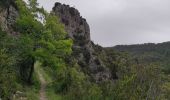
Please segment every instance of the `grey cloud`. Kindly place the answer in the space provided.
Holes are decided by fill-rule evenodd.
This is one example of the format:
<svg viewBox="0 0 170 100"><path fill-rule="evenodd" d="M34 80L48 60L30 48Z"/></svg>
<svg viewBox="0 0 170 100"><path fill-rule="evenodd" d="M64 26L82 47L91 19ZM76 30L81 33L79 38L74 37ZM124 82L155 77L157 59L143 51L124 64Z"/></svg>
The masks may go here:
<svg viewBox="0 0 170 100"><path fill-rule="evenodd" d="M59 1L59 2L68 4L77 8L80 12L83 17L85 17L90 25L91 29L91 36L93 41L103 46L111 46L119 44L132 44L149 42L153 42L157 43L160 42L169 41L170 33L170 0L38 0L44 7L50 11L55 2Z"/></svg>

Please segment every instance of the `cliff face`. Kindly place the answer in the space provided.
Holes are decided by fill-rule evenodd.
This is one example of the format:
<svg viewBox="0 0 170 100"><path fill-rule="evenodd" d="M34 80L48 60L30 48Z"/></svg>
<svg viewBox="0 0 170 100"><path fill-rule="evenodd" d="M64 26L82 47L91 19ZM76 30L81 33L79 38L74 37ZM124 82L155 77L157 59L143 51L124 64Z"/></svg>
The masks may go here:
<svg viewBox="0 0 170 100"><path fill-rule="evenodd" d="M16 21L16 19L19 15L19 14L16 8L13 0L4 0L0 1L0 6L1 4L0 9L0 23L2 30L7 32L10 33L14 33L12 29L13 26Z"/></svg>
<svg viewBox="0 0 170 100"><path fill-rule="evenodd" d="M100 58L97 53L96 45L92 43L91 39L90 38L90 29L88 24L85 19L81 17L79 11L76 9L67 5L62 4L57 2L53 8L53 13L59 17L60 21L64 24L65 28L68 33L70 38L72 38L74 42L73 51L73 56L76 58L79 65L82 69L83 70L91 76L92 76L95 81L98 82L108 80L112 80L113 78L113 76L107 67ZM102 49L101 51L103 51Z"/></svg>

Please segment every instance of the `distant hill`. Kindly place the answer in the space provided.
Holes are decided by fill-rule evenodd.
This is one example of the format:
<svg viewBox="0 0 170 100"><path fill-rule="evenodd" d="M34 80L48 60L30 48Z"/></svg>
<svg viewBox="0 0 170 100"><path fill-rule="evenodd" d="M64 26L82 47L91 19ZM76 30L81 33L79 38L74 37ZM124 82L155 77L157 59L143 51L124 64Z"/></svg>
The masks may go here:
<svg viewBox="0 0 170 100"><path fill-rule="evenodd" d="M113 48L119 51L127 51L133 53L142 53L146 51L149 52L153 51L163 53L170 50L170 42L165 42L163 43L157 43L159 44L151 43L140 44L132 45L118 45L114 47Z"/></svg>
<svg viewBox="0 0 170 100"><path fill-rule="evenodd" d="M125 52L129 53L132 57L133 58L138 60L139 62L144 63L160 63L162 67L168 70L170 70L170 63L169 65L170 57L170 42L164 42L162 43L157 43L159 44L151 43L140 44L132 45L118 45L114 47L106 48L106 49L119 51L121 52Z"/></svg>

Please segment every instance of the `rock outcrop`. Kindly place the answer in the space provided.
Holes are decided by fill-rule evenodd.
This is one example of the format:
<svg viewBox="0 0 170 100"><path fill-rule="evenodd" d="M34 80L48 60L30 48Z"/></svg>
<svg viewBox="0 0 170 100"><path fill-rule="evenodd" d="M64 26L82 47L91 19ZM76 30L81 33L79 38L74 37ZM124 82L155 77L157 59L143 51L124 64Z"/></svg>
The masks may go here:
<svg viewBox="0 0 170 100"><path fill-rule="evenodd" d="M13 33L13 32L12 28L16 21L16 19L19 15L18 11L17 10L13 0L4 0L0 1L0 6L1 4L0 9L0 23L2 30L8 32L9 33Z"/></svg>
<svg viewBox="0 0 170 100"><path fill-rule="evenodd" d="M52 12L59 17L60 21L64 24L65 28L68 33L70 38L72 38L74 42L73 51L74 57L76 58L79 65L82 69L83 70L91 76L92 76L95 81L98 82L108 80L112 80L113 78L111 73L107 67L99 57L98 57L94 48L95 48L95 44L91 41L90 34L90 29L88 24L85 19L81 17L79 11L76 9L67 5L59 3L56 3L54 7Z"/></svg>

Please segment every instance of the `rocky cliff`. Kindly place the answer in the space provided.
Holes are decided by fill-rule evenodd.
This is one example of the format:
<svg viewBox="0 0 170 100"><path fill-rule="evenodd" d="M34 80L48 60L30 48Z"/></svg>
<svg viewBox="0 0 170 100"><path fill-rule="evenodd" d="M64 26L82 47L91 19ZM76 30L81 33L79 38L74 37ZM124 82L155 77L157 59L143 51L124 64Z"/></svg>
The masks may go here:
<svg viewBox="0 0 170 100"><path fill-rule="evenodd" d="M16 21L16 19L19 15L19 14L15 5L14 0L3 0L1 1L0 2L0 24L3 31L7 31L9 33L14 33L12 29L13 26Z"/></svg>
<svg viewBox="0 0 170 100"><path fill-rule="evenodd" d="M110 70L108 68L104 63L97 53L99 50L95 47L98 47L91 41L90 34L90 29L88 24L86 21L86 19L82 18L82 17L77 9L74 8L64 4L59 3L55 3L55 5L52 12L57 16L59 17L60 21L64 24L65 28L68 33L70 38L72 38L74 42L73 51L73 56L76 58L79 65L82 69L82 70L86 71L89 75L93 77L93 79L97 82L108 80L112 80L116 76L116 73L114 73L115 75L111 74ZM101 46L101 51L103 52L102 48Z"/></svg>

